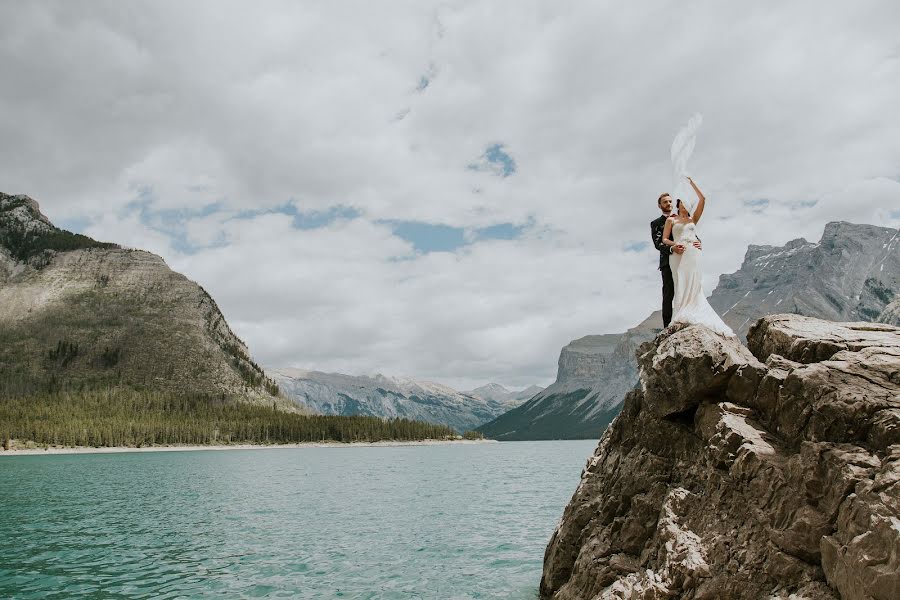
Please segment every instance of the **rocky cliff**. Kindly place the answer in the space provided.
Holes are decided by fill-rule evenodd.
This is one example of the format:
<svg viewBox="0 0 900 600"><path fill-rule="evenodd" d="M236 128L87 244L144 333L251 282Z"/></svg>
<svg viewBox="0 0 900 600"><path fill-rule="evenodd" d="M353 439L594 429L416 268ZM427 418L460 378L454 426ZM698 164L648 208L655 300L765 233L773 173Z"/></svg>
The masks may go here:
<svg viewBox="0 0 900 600"><path fill-rule="evenodd" d="M722 275L710 299L710 303L730 326L743 337L752 323L764 315L778 313L793 313L836 321L876 321L900 291L900 231L888 228L842 222L833 222L826 225L819 243L812 243L802 239L794 240L781 247L751 245L748 249L741 268L735 273Z"/></svg>
<svg viewBox="0 0 900 600"><path fill-rule="evenodd" d="M541 596L554 599L699 598L893 599L900 597L900 328L884 324L830 322L794 315L774 315L759 320L748 332L748 347L700 326L674 327L642 346L638 353L641 387L627 394L623 410L607 430L582 473L582 479L546 549Z"/></svg>
<svg viewBox="0 0 900 600"><path fill-rule="evenodd" d="M792 313L832 320L858 320L900 324L900 231L883 227L835 222L826 225L821 240L815 243L798 238L781 247L750 245L741 267L736 273L722 275L709 301L721 316L743 339L752 323L764 315L776 313ZM577 345L584 340L604 338L604 347L615 347L611 353L598 352L598 360L584 360L578 377L571 377L562 367L567 348L561 353L559 374L556 383L521 407L501 416L479 429L489 437L502 440L521 439L598 438L606 426L621 408L625 393L638 383L634 349L655 335L663 325L658 310L637 326L621 334L584 337L569 344Z"/></svg>
<svg viewBox="0 0 900 600"><path fill-rule="evenodd" d="M522 405L477 428L487 437L500 440L561 439L578 439L598 437L604 428L617 414L625 393L633 387L637 376L637 368L632 357L637 344L655 335L655 330L642 325L624 334L587 336L570 342L560 353L556 381Z"/></svg>
<svg viewBox="0 0 900 600"><path fill-rule="evenodd" d="M469 431L524 401L501 386L493 384L468 393L461 392L437 383L384 375L358 376L287 368L270 371L272 377L288 397L317 413L328 415L363 415L390 418L398 417L446 425L461 433Z"/></svg>
<svg viewBox="0 0 900 600"><path fill-rule="evenodd" d="M159 256L139 250L130 250L58 229L40 211L37 202L25 196L0 195L0 392L21 393L57 388L85 388L119 386L192 393L294 406L278 395L277 388L251 359L247 348L231 330L213 299L198 284L171 270Z"/></svg>

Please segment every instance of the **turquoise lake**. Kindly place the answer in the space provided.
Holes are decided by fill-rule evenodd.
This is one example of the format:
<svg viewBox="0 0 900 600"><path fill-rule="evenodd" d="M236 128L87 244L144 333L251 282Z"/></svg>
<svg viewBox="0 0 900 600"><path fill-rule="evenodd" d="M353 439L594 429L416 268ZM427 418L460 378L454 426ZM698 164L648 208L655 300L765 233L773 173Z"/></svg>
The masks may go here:
<svg viewBox="0 0 900 600"><path fill-rule="evenodd" d="M0 598L303 598L398 599L537 598L544 549L577 484L584 464L596 447L596 441L550 441L459 445L278 449L0 457L0 541Z"/></svg>

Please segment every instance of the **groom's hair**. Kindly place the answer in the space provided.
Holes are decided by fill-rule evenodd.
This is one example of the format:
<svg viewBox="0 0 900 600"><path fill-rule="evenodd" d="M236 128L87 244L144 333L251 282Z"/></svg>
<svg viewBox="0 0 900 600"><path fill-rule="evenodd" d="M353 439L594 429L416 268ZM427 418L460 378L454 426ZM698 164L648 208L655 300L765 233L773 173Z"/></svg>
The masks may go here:
<svg viewBox="0 0 900 600"><path fill-rule="evenodd" d="M662 199L666 197L671 195L668 193L662 193L658 198L658 205L660 205L662 201Z"/></svg>

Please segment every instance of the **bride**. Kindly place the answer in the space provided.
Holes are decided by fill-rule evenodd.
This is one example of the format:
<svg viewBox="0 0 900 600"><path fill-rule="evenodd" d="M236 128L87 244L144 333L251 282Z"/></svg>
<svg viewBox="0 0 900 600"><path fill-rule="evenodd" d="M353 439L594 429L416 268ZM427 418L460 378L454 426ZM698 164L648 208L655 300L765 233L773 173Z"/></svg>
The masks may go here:
<svg viewBox="0 0 900 600"><path fill-rule="evenodd" d="M674 285L673 314L672 323L702 324L717 332L727 336L735 336L731 328L725 324L709 304L702 290L702 279L699 262L701 250L695 247L693 243L698 240L696 233L696 226L702 215L705 205L705 198L691 177L686 177L699 200L695 203L678 199L676 203L678 214L670 216L665 225L662 237L664 244L684 250L681 254L673 253L669 259L673 275Z"/></svg>

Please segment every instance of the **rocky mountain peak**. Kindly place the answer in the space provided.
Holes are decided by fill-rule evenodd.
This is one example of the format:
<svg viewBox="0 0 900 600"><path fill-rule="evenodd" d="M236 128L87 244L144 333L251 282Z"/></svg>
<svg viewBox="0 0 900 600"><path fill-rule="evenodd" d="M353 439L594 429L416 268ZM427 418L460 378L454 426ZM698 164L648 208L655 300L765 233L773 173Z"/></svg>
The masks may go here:
<svg viewBox="0 0 900 600"><path fill-rule="evenodd" d="M489 383L472 390L467 393L490 395L505 395L511 393L503 386L496 383Z"/></svg>
<svg viewBox="0 0 900 600"><path fill-rule="evenodd" d="M520 405L525 401L542 392L544 388L536 385L532 385L521 390L510 390L498 383L489 383L474 389L462 392L465 395L480 399L486 401L492 401L500 404L509 409L513 408Z"/></svg>
<svg viewBox="0 0 900 600"><path fill-rule="evenodd" d="M98 248L120 248L117 244L99 242L81 234L76 234L60 229L53 225L41 211L37 202L26 195L9 195L0 193L0 281L7 279L11 272L26 266L40 269L49 264L55 254L77 249Z"/></svg>
<svg viewBox="0 0 900 600"><path fill-rule="evenodd" d="M758 245L750 244L745 254L741 269L752 268L754 262L760 259L764 260L780 253L790 253L789 256L799 251L815 248L819 244L809 242L803 238L797 238L789 241L784 246Z"/></svg>
<svg viewBox="0 0 900 600"><path fill-rule="evenodd" d="M23 393L72 386L78 389L118 386L201 394L264 402L276 401L293 408L251 358L247 347L231 330L214 300L200 285L169 269L160 257L145 251L126 249L56 228L41 212L37 202L27 196L0 195L0 392Z"/></svg>
<svg viewBox="0 0 900 600"><path fill-rule="evenodd" d="M57 229L41 211L38 202L26 195L8 195L0 192L0 228L14 228L29 232L47 232Z"/></svg>
<svg viewBox="0 0 900 600"><path fill-rule="evenodd" d="M793 240L781 247L763 246L750 246L741 269L734 273L722 274L709 302L739 335L745 336L750 324L766 314L789 312L834 320L860 320L875 321L900 289L900 232L894 229L862 224L833 222L827 224L819 243L811 243L801 239Z"/></svg>
<svg viewBox="0 0 900 600"><path fill-rule="evenodd" d="M834 221L826 224L823 232L822 241L827 242L834 240L853 240L862 237L869 237L875 234L870 225L852 223L843 221Z"/></svg>

